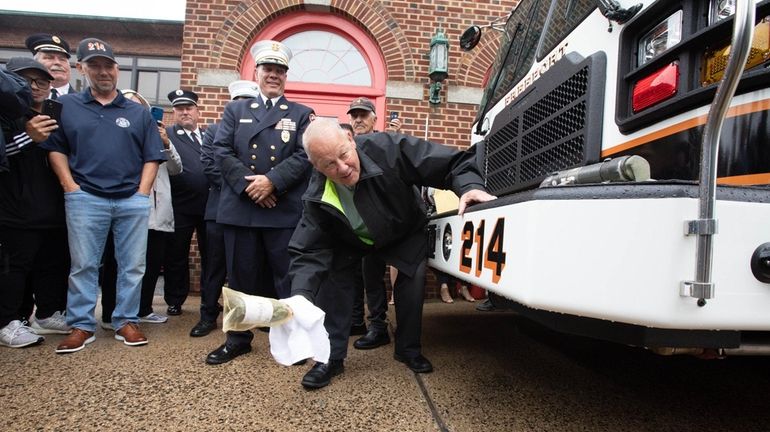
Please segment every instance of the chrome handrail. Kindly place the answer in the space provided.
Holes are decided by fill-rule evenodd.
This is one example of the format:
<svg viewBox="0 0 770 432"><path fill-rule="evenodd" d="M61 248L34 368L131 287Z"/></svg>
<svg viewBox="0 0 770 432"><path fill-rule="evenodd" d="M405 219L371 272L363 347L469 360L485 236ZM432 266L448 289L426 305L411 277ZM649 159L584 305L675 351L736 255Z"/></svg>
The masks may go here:
<svg viewBox="0 0 770 432"><path fill-rule="evenodd" d="M696 281L683 281L680 294L700 299L697 303L701 306L706 305L706 300L714 297L715 286L711 279L712 275L713 247L713 236L717 231L717 221L715 217L716 183L719 142L721 129L731 101L741 77L751 48L755 15L754 0L736 0L736 9L734 17L732 43L729 56L728 64L710 108L703 134L701 151L699 197L699 219L686 222L687 234L696 234Z"/></svg>

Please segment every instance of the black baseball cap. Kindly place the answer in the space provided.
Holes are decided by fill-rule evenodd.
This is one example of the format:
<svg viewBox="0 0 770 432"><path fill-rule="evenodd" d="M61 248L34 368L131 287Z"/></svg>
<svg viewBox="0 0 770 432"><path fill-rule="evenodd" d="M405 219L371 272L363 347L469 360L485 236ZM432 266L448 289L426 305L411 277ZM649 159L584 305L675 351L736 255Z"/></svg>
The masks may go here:
<svg viewBox="0 0 770 432"><path fill-rule="evenodd" d="M25 57L14 57L8 60L6 65L6 69L12 72L16 73L20 72L24 70L36 70L41 73L49 80L53 81L54 79L48 71L46 67L42 64L35 60L31 58Z"/></svg>
<svg viewBox="0 0 770 432"><path fill-rule="evenodd" d="M77 58L78 62L84 62L94 57L105 57L115 62L115 59L112 48L108 43L96 38L87 38L80 41L77 51Z"/></svg>

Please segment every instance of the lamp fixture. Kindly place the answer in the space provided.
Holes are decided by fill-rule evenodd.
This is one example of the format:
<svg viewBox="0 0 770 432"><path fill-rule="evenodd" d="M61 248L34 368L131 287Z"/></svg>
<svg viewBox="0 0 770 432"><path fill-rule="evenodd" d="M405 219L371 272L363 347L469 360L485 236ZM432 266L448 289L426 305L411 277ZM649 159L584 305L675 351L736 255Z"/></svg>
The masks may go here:
<svg viewBox="0 0 770 432"><path fill-rule="evenodd" d="M432 38L430 43L429 64L429 77L432 82L430 86L429 95L429 102L434 105L440 103L440 92L442 87L442 83L448 76L448 40L445 34L441 29L437 29L436 33Z"/></svg>

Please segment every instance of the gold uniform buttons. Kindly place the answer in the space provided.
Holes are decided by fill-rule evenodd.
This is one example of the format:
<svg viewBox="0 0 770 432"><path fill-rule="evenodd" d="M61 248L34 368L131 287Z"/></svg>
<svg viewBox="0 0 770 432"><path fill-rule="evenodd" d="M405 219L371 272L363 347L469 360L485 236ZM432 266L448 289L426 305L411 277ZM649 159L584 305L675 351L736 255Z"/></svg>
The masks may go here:
<svg viewBox="0 0 770 432"><path fill-rule="evenodd" d="M271 156L271 161L275 161L276 159L276 157L275 156Z"/></svg>
<svg viewBox="0 0 770 432"><path fill-rule="evenodd" d="M256 159L256 155L252 154L251 157L252 160L255 160Z"/></svg>
<svg viewBox="0 0 770 432"><path fill-rule="evenodd" d="M272 145L269 147L273 150L275 150L275 146L273 145Z"/></svg>
<svg viewBox="0 0 770 432"><path fill-rule="evenodd" d="M250 165L250 168L251 170L255 170L256 167L254 165Z"/></svg>
<svg viewBox="0 0 770 432"><path fill-rule="evenodd" d="M257 148L257 144L252 144L252 148L255 149Z"/></svg>

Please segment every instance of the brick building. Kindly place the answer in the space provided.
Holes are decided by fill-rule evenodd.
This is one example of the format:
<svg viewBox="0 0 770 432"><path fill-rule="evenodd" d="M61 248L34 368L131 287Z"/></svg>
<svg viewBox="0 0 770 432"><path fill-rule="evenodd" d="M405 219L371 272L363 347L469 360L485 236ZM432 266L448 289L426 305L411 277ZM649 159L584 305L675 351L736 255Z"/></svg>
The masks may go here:
<svg viewBox="0 0 770 432"><path fill-rule="evenodd" d="M358 0L187 0L185 22L73 16L54 14L3 11L0 15L0 63L15 55L29 55L22 44L26 35L43 31L61 35L75 48L78 41L87 36L99 37L112 43L121 68L119 88L136 88L154 104L168 106L165 94L179 86L193 90L201 96L200 105L204 122L217 121L228 99L227 84L234 79L253 79L253 63L248 50L256 40L278 39L289 45L294 53L286 89L287 98L313 107L319 115L334 116L345 122L348 103L357 96L366 96L375 101L378 115L377 127L382 129L389 113L398 112L403 124L402 132L463 148L470 143L471 126L499 41L499 33L486 29L479 45L471 52L462 52L457 41L461 33L471 24L485 25L506 15L517 1L511 0L491 0L487 2L439 0L388 1ZM428 102L430 41L438 29L449 38L449 76L441 90L441 104L433 105ZM192 291L199 291L199 256L194 249L190 254L193 262ZM79 75L73 70L73 84L80 89ZM427 296L435 296L435 284L430 283Z"/></svg>
<svg viewBox="0 0 770 432"><path fill-rule="evenodd" d="M228 99L226 85L234 79L253 79L253 62L248 51L254 42L263 39L281 40L293 50L294 58L290 66L286 94L289 99L314 107L318 115L335 116L345 121L348 103L356 96L367 96L376 102L379 129L383 128L388 112L398 112L403 123L402 132L462 148L470 143L471 127L499 41L499 32L486 31L479 45L471 52L462 52L457 41L464 30L472 24L484 25L508 14L516 1L501 0L485 2L437 0L387 1L365 0L273 0L251 1L227 0L187 0L182 54L181 85L200 94L203 119L216 121ZM449 39L449 76L442 89L440 105L431 105L428 100L429 42L439 28ZM435 284L430 283L427 296L435 296Z"/></svg>

